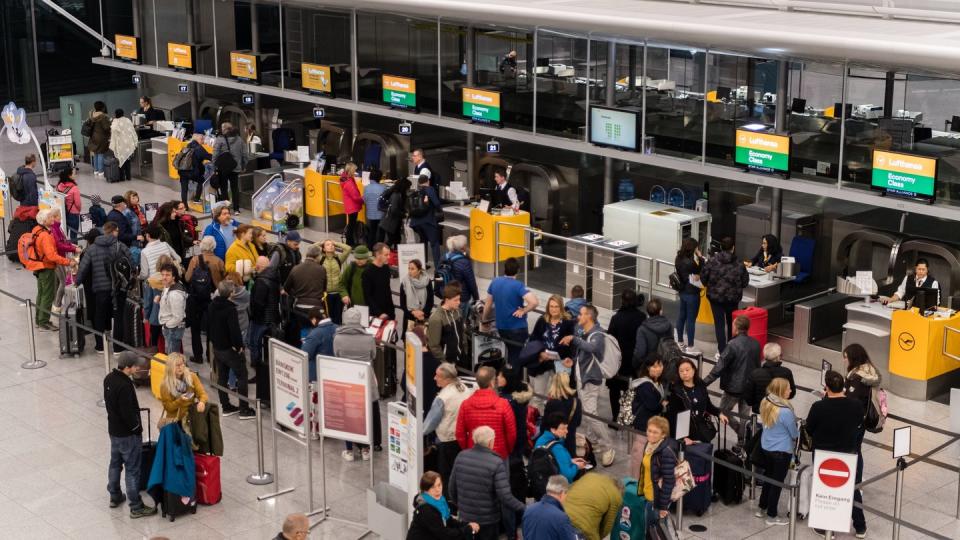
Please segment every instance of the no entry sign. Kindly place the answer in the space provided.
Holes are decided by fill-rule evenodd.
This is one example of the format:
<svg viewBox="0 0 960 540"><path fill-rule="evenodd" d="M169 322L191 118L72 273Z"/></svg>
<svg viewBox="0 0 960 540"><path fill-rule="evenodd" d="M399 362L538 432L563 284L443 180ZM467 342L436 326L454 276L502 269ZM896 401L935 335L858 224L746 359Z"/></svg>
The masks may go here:
<svg viewBox="0 0 960 540"><path fill-rule="evenodd" d="M809 527L839 532L849 532L851 519L857 461L857 455L817 450L814 456L814 472L811 490L810 507L808 522Z"/></svg>

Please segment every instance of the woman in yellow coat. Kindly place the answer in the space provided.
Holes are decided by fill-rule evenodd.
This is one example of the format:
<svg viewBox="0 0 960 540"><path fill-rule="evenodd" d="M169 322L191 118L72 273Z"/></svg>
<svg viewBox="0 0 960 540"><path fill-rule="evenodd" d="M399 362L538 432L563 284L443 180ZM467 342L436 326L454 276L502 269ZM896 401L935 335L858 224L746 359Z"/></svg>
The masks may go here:
<svg viewBox="0 0 960 540"><path fill-rule="evenodd" d="M245 224L241 224L236 228L235 235L235 239L231 246L227 249L225 260L225 269L227 273L234 272L240 273L245 283L249 280L255 267L259 254L253 239L254 230L252 226Z"/></svg>
<svg viewBox="0 0 960 540"><path fill-rule="evenodd" d="M178 353L171 353L167 357L164 379L160 387L160 400L164 410L164 423L181 420L186 417L192 404L196 403L198 412L204 412L208 400L208 396L198 376L187 367L184 356Z"/></svg>

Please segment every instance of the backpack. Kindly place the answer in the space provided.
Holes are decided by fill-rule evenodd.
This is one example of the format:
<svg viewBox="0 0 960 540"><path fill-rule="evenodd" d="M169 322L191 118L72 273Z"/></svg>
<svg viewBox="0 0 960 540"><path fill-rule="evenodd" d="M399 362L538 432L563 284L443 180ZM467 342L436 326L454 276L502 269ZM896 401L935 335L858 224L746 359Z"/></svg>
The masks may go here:
<svg viewBox="0 0 960 540"><path fill-rule="evenodd" d="M36 242L37 243L38 236L44 232L48 232L44 227L36 232L28 232L21 235L18 241L18 246L17 251L20 262L28 271L35 272L43 269L43 257L37 250Z"/></svg>
<svg viewBox="0 0 960 540"><path fill-rule="evenodd" d="M534 448L527 466L528 488L528 495L538 501L546 494L546 488L548 480L551 476L559 474L559 467L552 452L552 447L556 444L561 442L559 439L555 439L543 446Z"/></svg>
<svg viewBox="0 0 960 540"><path fill-rule="evenodd" d="M604 379L609 379L617 376L621 365L622 356L619 344L613 336L605 332L600 332L604 341L604 350L603 357L598 363Z"/></svg>
<svg viewBox="0 0 960 540"><path fill-rule="evenodd" d="M106 272L110 277L114 291L125 291L129 290L134 282L134 268L129 259L121 254L119 250L119 246L117 246L115 254L111 261L104 263Z"/></svg>
<svg viewBox="0 0 960 540"><path fill-rule="evenodd" d="M22 176L18 171L9 177L9 190L10 194L16 201L21 202L25 199L26 196L24 184Z"/></svg>
<svg viewBox="0 0 960 540"><path fill-rule="evenodd" d="M888 408L887 395L884 389L875 386L871 391L870 399L868 403L866 414L864 420L864 426L866 430L872 433L881 433L888 414Z"/></svg>
<svg viewBox="0 0 960 540"><path fill-rule="evenodd" d="M192 172L194 168L194 151L189 144L182 148L176 155L173 160L173 166L177 171Z"/></svg>
<svg viewBox="0 0 960 540"><path fill-rule="evenodd" d="M408 213L411 218L419 218L427 215L430 210L430 206L429 202L424 202L425 193L418 189L411 192L407 195L407 199Z"/></svg>
<svg viewBox="0 0 960 540"><path fill-rule="evenodd" d="M214 290L213 284L212 275L208 266L202 255L195 255L198 261L196 266L188 283L188 296L192 299L200 301L205 301L209 300Z"/></svg>
<svg viewBox="0 0 960 540"><path fill-rule="evenodd" d="M378 196L377 203L377 210L381 212L387 212L389 208L390 204L390 196L392 192L391 189L388 189Z"/></svg>
<svg viewBox="0 0 960 540"><path fill-rule="evenodd" d="M81 135L84 137L91 137L93 133L93 120L88 118L82 125L81 130Z"/></svg>
<svg viewBox="0 0 960 540"><path fill-rule="evenodd" d="M453 261L465 256L461 253L455 253L447 255L443 258L438 266L434 276L434 292L436 297L443 298L443 290L446 285L455 280L454 274Z"/></svg>
<svg viewBox="0 0 960 540"><path fill-rule="evenodd" d="M228 138L224 137L227 147L227 151L220 154L214 162L214 166L218 171L227 172L233 172L238 165L237 161L229 150L230 143Z"/></svg>
<svg viewBox="0 0 960 540"><path fill-rule="evenodd" d="M92 222L95 227L102 227L106 223L107 217L105 210L98 204L94 203L95 204L91 204L89 214Z"/></svg>

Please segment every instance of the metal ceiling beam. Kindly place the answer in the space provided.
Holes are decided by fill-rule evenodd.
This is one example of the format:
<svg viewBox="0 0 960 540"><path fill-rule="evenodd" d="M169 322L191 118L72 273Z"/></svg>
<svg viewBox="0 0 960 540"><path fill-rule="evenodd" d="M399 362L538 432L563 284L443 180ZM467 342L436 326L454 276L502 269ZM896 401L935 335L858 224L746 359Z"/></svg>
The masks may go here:
<svg viewBox="0 0 960 540"><path fill-rule="evenodd" d="M257 85L206 75L185 73L154 66L131 64L107 58L93 57L92 63L99 65L178 80L194 82L315 105L423 124L491 138L508 140L574 152L611 158L627 162L713 177L758 186L763 186L879 207L955 221L960 221L960 207L926 204L914 201L886 198L868 190L852 189L839 189L838 185L799 179L784 179L778 176L748 174L736 168L661 155L652 155L595 146L582 140L559 137L510 128L498 128L451 117L442 117L393 109L377 104L319 97L304 92L263 85Z"/></svg>

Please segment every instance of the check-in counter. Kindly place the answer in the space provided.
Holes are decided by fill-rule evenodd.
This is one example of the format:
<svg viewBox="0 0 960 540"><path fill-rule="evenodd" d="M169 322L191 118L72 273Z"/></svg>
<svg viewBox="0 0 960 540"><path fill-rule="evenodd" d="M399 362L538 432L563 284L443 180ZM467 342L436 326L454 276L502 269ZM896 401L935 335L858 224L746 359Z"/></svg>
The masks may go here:
<svg viewBox="0 0 960 540"><path fill-rule="evenodd" d="M304 174L305 190L305 210L306 216L316 219L311 220L311 228L326 231L325 224L332 218L336 218L336 224L331 224L331 229L337 230L338 224L345 224L342 191L339 184L339 176L322 174L312 169L306 169ZM361 210L358 217L360 222L366 222L365 211ZM364 186L358 177L357 183L360 194L364 193Z"/></svg>
<svg viewBox="0 0 960 540"><path fill-rule="evenodd" d="M783 320L783 308L781 298L781 289L783 284L794 280L793 277L783 278L777 277L770 273L759 275L750 272L748 285L744 288L741 303L741 307L755 306L765 308L768 313L768 328L781 324ZM701 292L701 302L696 321L698 325L696 331L697 338L710 342L716 342L714 326L714 320L709 301L706 295L706 287Z"/></svg>
<svg viewBox="0 0 960 540"><path fill-rule="evenodd" d="M446 248L446 240L453 236L462 235L470 239L470 214L474 207L469 205L462 206L457 204L443 206L443 212L444 220L441 224L442 235L441 244L445 251Z"/></svg>
<svg viewBox="0 0 960 540"><path fill-rule="evenodd" d="M153 173L150 179L153 183L170 187L170 183L168 157L168 138L165 136L159 136L150 139L150 149L148 150L152 155L152 169Z"/></svg>
<svg viewBox="0 0 960 540"><path fill-rule="evenodd" d="M796 363L819 370L821 366L821 360L826 360L841 370L844 326L848 317L847 304L861 300L842 294L827 294L794 305L794 315L793 336L790 340L776 339L770 340L781 344L784 359Z"/></svg>
<svg viewBox="0 0 960 540"><path fill-rule="evenodd" d="M166 160L168 179L173 181L174 183L179 184L179 174L173 164L174 159L179 152L190 142L188 141L182 141L174 137L168 137L167 140L167 160ZM212 154L213 150L213 147L208 145L203 145L204 149ZM163 182L158 182L155 178L155 183L161 183Z"/></svg>
<svg viewBox="0 0 960 540"><path fill-rule="evenodd" d="M883 382L890 381L889 362L891 323L894 311L886 306L879 302L872 302L856 301L846 305L847 315L847 321L843 326L844 330L842 342L842 349L853 343L859 344L865 348L872 362L880 372ZM844 366L835 366L835 370L843 374Z"/></svg>
<svg viewBox="0 0 960 540"><path fill-rule="evenodd" d="M889 340L889 378L884 387L895 394L909 399L926 400L946 392L960 384L960 321L960 314L944 317L923 317L916 309L906 310L897 310L892 313L892 322Z"/></svg>
<svg viewBox="0 0 960 540"><path fill-rule="evenodd" d="M524 211L511 215L492 214L474 207L470 212L470 255L475 264L476 273L479 277L490 278L494 276L495 265L500 263L511 257L515 257L521 260L524 256L524 249L520 247L508 247L503 244L509 244L513 246L524 246L524 227L530 227L530 214ZM508 223L519 226L503 226L497 227L497 223ZM498 253L496 246L498 240L500 244Z"/></svg>

